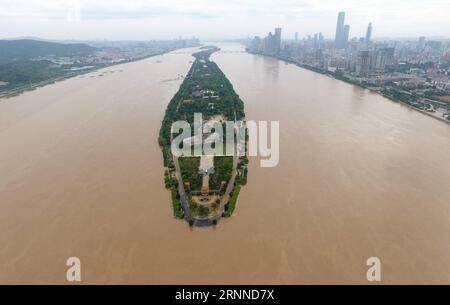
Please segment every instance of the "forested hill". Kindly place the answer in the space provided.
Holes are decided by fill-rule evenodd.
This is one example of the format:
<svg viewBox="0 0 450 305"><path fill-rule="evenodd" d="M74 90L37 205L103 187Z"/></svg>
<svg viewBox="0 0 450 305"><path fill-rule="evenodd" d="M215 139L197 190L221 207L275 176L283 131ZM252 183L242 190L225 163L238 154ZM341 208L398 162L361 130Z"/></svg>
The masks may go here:
<svg viewBox="0 0 450 305"><path fill-rule="evenodd" d="M15 60L28 59L40 56L54 55L60 57L79 55L86 55L91 53L96 49L85 44L65 44L50 42L24 39L26 40L0 40L0 65Z"/></svg>

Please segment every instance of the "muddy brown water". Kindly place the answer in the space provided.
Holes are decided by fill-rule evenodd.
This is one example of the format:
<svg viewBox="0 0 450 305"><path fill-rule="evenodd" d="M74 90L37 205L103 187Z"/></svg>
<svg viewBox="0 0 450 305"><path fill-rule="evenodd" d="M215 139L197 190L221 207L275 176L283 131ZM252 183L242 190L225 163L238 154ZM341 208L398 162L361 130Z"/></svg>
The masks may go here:
<svg viewBox="0 0 450 305"><path fill-rule="evenodd" d="M242 53L218 53L212 57L224 71L245 103L248 120L280 120L280 165L274 168L260 168L258 159L251 159L248 185L242 190L235 215L215 228L191 230L184 222L173 219L169 193L164 189L162 155L156 141L166 106L182 81L178 76L187 73L192 59L188 52L178 52L106 69L118 71L98 78L99 72L61 82L0 102L0 283L65 283L67 257L78 256L82 263L82 279L84 283L194 283L366 283L366 259L375 255L382 260L382 278L385 283L450 283L450 126L362 89L270 58ZM223 51L242 51L242 46L222 45Z"/></svg>

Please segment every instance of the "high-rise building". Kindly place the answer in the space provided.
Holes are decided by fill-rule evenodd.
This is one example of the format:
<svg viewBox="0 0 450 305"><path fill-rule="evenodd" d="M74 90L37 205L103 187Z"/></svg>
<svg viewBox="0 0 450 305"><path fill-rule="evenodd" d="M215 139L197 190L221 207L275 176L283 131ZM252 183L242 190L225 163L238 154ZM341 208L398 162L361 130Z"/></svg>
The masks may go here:
<svg viewBox="0 0 450 305"><path fill-rule="evenodd" d="M270 31L267 37L266 36L267 42L267 44L265 48L265 51L269 53L275 53L275 37Z"/></svg>
<svg viewBox="0 0 450 305"><path fill-rule="evenodd" d="M282 29L280 28L276 28L275 31L275 46L275 50L274 50L276 54L280 53L281 47L281 37Z"/></svg>
<svg viewBox="0 0 450 305"><path fill-rule="evenodd" d="M424 36L420 36L422 37L419 37L418 47L419 51L423 51L425 47L425 43L426 39Z"/></svg>
<svg viewBox="0 0 450 305"><path fill-rule="evenodd" d="M319 34L319 43L318 48L322 49L324 46L324 37L321 31Z"/></svg>
<svg viewBox="0 0 450 305"><path fill-rule="evenodd" d="M366 77L369 73L371 60L371 55L370 51L364 50L362 50L358 52L358 62L356 68L356 72L358 76Z"/></svg>
<svg viewBox="0 0 450 305"><path fill-rule="evenodd" d="M339 49L343 48L344 29L345 17L345 12L339 12L338 17L336 30L335 43L335 47Z"/></svg>
<svg viewBox="0 0 450 305"><path fill-rule="evenodd" d="M395 48L391 48L393 47L389 48L386 48L385 52L386 54L386 65L393 65L394 63Z"/></svg>
<svg viewBox="0 0 450 305"><path fill-rule="evenodd" d="M373 54L372 69L378 72L383 72L386 66L387 53L385 47L384 49L380 49Z"/></svg>
<svg viewBox="0 0 450 305"><path fill-rule="evenodd" d="M281 28L276 28L275 30L275 34L272 34L272 32L269 32L268 36L264 38L262 50L263 52L274 55L280 53L281 47Z"/></svg>
<svg viewBox="0 0 450 305"><path fill-rule="evenodd" d="M262 47L262 42L260 37L256 36L255 37L252 42L251 47L253 51L260 52Z"/></svg>
<svg viewBox="0 0 450 305"><path fill-rule="evenodd" d="M343 43L342 48L347 47L348 41L349 41L350 25L345 25L344 28Z"/></svg>
<svg viewBox="0 0 450 305"><path fill-rule="evenodd" d="M295 32L295 41L298 41L298 32Z"/></svg>
<svg viewBox="0 0 450 305"><path fill-rule="evenodd" d="M366 33L366 37L365 40L366 44L369 44L371 42L372 34L372 23L369 23Z"/></svg>

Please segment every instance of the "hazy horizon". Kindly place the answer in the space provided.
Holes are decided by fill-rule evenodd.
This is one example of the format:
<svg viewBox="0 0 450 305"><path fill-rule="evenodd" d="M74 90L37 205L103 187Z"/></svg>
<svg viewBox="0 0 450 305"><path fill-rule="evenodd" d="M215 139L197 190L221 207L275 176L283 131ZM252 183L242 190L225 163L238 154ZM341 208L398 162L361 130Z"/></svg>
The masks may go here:
<svg viewBox="0 0 450 305"><path fill-rule="evenodd" d="M203 40L233 39L265 35L275 27L283 27L283 39L292 38L297 31L300 38L322 31L326 39L334 39L338 11L346 11L346 23L351 26L350 37L359 37L364 36L368 22L372 22L374 26L373 37L378 38L416 37L420 36L437 37L450 37L450 2L445 0L431 0L426 2L415 0L401 1L368 1L344 0L337 3L323 0L275 1L260 0L240 1L230 0L209 2L205 0L185 1L176 0L168 1L148 1L138 0L131 3L118 0L98 0L94 1L78 0L37 0L32 2L23 0L0 0L0 26L3 30L0 34L1 39L30 36L56 40L142 40L184 38L197 37Z"/></svg>

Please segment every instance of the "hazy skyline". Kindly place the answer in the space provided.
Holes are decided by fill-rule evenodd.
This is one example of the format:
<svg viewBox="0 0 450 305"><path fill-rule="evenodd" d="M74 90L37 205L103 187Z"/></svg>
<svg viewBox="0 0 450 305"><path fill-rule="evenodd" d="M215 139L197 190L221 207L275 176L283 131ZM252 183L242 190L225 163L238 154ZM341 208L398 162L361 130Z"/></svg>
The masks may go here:
<svg viewBox="0 0 450 305"><path fill-rule="evenodd" d="M398 37L439 36L450 37L450 1L446 0L399 0L395 1L381 0L358 1L354 0L331 1L315 0L291 0L277 1L259 0L241 1L231 0L225 1L219 0L211 1L201 0L187 1L175 0L155 1L136 0L132 2L120 0L97 0L93 1L81 0L37 0L33 1L19 0L0 0L0 39L25 36L34 36L52 39L109 40L132 40L171 39L179 36L188 37L196 36L204 40L240 38L258 35L264 36L275 27L283 27L283 38L293 38L296 31L301 38L321 31L327 39L334 39L337 15L339 11L346 11L346 24L351 24L350 37L364 37L368 23L373 22L373 37Z"/></svg>

